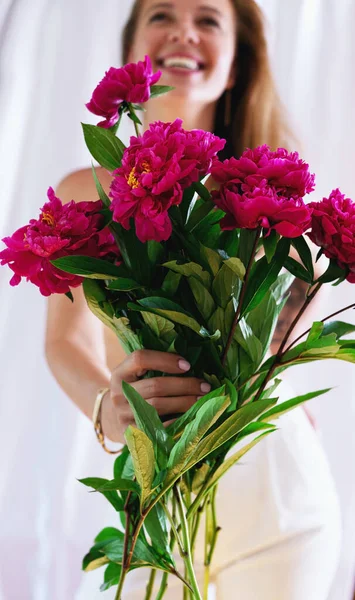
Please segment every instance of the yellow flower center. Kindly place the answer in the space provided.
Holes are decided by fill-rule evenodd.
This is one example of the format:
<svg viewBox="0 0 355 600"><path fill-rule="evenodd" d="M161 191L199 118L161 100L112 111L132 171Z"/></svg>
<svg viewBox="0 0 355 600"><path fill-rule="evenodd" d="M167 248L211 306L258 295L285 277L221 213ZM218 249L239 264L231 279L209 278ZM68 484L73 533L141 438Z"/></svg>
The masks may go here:
<svg viewBox="0 0 355 600"><path fill-rule="evenodd" d="M55 223L55 220L53 216L49 213L43 213L40 219L49 225L53 227Z"/></svg>
<svg viewBox="0 0 355 600"><path fill-rule="evenodd" d="M145 162L142 163L142 167L143 171L141 172L146 173L152 172L151 171L151 169L149 163L145 161Z"/></svg>
<svg viewBox="0 0 355 600"><path fill-rule="evenodd" d="M134 189L138 187L139 187L139 183L136 177L135 176L135 167L133 167L128 177L127 181L129 186Z"/></svg>

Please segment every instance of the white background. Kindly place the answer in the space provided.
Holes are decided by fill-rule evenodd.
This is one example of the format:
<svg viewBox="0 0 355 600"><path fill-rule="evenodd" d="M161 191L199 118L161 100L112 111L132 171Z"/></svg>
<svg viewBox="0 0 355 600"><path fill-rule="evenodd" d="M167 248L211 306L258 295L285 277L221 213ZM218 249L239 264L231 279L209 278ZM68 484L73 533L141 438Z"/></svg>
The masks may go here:
<svg viewBox="0 0 355 600"><path fill-rule="evenodd" d="M73 596L80 577L80 561L100 526L113 524L114 512L106 514L103 509L105 503L77 483L76 478L99 475L104 469L110 477L112 461L97 444L90 424L62 393L48 371L43 354L43 341L46 303L34 287L25 283L19 288L9 288L9 270L0 270L0 600L67 600ZM90 160L81 135L80 121L95 122L83 105L108 66L119 64L120 29L131 6L129 0L74 0L0 0L0 238L10 234L37 214L45 199L48 185L56 186L66 172L88 165ZM355 62L355 3L351 0L262 0L268 18L271 56L282 97L289 111L291 122L303 146L303 155L317 174L317 199L337 186L354 199L353 165ZM327 386L336 386L332 392L312 403L341 500L344 529L343 554L330 600L351 600L355 559L355 475L354 470L355 428L354 366L333 362L297 368L289 376L298 393ZM317 309L319 318L354 301L354 286L345 284L325 292ZM354 322L353 314L347 314L343 319Z"/></svg>

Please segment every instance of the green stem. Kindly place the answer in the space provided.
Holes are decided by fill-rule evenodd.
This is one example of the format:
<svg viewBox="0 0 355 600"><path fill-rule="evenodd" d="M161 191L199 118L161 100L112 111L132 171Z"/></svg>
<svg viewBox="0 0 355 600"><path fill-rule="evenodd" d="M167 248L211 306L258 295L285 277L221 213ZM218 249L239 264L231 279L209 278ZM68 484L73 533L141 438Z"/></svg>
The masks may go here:
<svg viewBox="0 0 355 600"><path fill-rule="evenodd" d="M180 518L181 528L182 535L185 552L184 560L189 578L189 582L193 591L196 600L203 600L200 593L193 566L191 553L191 549L189 535L189 529L184 510L184 506L180 490L178 484L174 488L174 492L176 499Z"/></svg>
<svg viewBox="0 0 355 600"><path fill-rule="evenodd" d="M125 529L124 542L122 562L122 569L118 587L115 598L115 600L121 600L121 595L123 588L124 582L129 569L129 564L127 567L128 550L129 546L130 528L130 520L129 503L133 492L129 492L125 502L124 509L126 516L126 525Z"/></svg>
<svg viewBox="0 0 355 600"><path fill-rule="evenodd" d="M248 282L252 265L254 260L257 249L258 243L260 237L261 227L259 227L255 233L255 238L254 242L249 259L241 289L238 301L238 305L231 328L222 357L222 365L224 366L226 362L227 358L228 352L232 343L236 327L240 319L241 314L243 306L243 303L247 289Z"/></svg>
<svg viewBox="0 0 355 600"><path fill-rule="evenodd" d="M169 573L165 572L164 573L161 582L161 584L158 593L156 597L156 600L162 600L163 597L168 587L167 579L168 580Z"/></svg>
<svg viewBox="0 0 355 600"><path fill-rule="evenodd" d="M149 580L147 586L146 591L145 600L150 600L152 595L154 584L157 572L156 569L151 569L151 572Z"/></svg>
<svg viewBox="0 0 355 600"><path fill-rule="evenodd" d="M329 315L321 320L322 323L324 323L328 320L352 308L355 308L355 304L351 304ZM307 330L298 337L287 347L286 352L287 352L299 341L306 335L310 333L311 329L310 327L308 330Z"/></svg>
<svg viewBox="0 0 355 600"><path fill-rule="evenodd" d="M116 600L121 600L121 596L126 575L127 575L127 571L123 569L122 568L119 584L116 592L115 599Z"/></svg>
<svg viewBox="0 0 355 600"><path fill-rule="evenodd" d="M203 505L202 505L198 507L196 516L194 524L192 530L191 543L191 547L192 557L194 557L195 546L199 527L203 510Z"/></svg>
<svg viewBox="0 0 355 600"><path fill-rule="evenodd" d="M176 528L175 523L171 514L164 502L161 503L161 504L166 515L169 521L173 535L174 535L179 547L179 551L181 556L183 557L184 553L184 549L182 545L182 541L181 540L178 532Z"/></svg>

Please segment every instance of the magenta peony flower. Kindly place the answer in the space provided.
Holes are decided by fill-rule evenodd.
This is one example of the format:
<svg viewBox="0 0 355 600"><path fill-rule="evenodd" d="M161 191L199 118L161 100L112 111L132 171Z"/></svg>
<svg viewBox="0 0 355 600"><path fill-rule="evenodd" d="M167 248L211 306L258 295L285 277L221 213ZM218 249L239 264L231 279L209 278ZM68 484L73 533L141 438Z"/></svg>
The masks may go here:
<svg viewBox="0 0 355 600"><path fill-rule="evenodd" d="M325 198L319 202L313 202L309 205L312 209L312 230L307 234L314 243L322 248L325 255L330 259L335 259L340 267L349 269L349 273L347 279L350 283L355 283L355 204L351 199L347 198L341 193L339 189L334 189L329 198Z"/></svg>
<svg viewBox="0 0 355 600"><path fill-rule="evenodd" d="M267 235L272 228L285 237L293 238L302 235L310 225L311 211L305 204L302 197L314 189L314 176L309 173L308 165L300 159L297 153L288 153L285 149L279 148L276 152L272 152L268 146L264 145L253 150L247 149L239 159L232 158L223 162L214 159L211 171L213 179L220 184L220 189L212 192L212 197L217 206L226 212L226 216L222 219L221 224L222 229L232 229L239 228L254 229L261 226L267 230Z"/></svg>
<svg viewBox="0 0 355 600"><path fill-rule="evenodd" d="M91 100L86 105L89 111L96 115L105 117L104 121L97 124L100 126L106 128L112 127L118 121L119 115L119 110L123 102L136 103L143 103L148 101L150 97L150 86L154 85L159 79L161 75L160 70L153 75L151 62L148 56L145 56L145 60L137 63L131 63L119 68L111 67L97 86L93 92Z"/></svg>
<svg viewBox="0 0 355 600"><path fill-rule="evenodd" d="M170 237L172 229L168 211L171 206L179 204L182 200L183 190L209 171L214 157L219 150L224 147L225 142L212 134L204 131L185 131L182 127L182 121L178 119L171 123L156 122L140 137L131 136L130 145L124 152L121 167L115 171L110 194L112 201L113 218L128 230L130 226L130 219L134 217L137 237L143 242L150 240L163 241Z"/></svg>
<svg viewBox="0 0 355 600"><path fill-rule="evenodd" d="M212 197L218 207L227 213L220 223L222 230L232 230L237 228L254 229L261 226L267 230L267 235L273 228L282 236L290 238L297 237L303 234L310 224L311 211L301 199L286 198L279 196L272 187L256 188L249 192L239 193L238 186L222 186L220 190L212 192Z"/></svg>
<svg viewBox="0 0 355 600"><path fill-rule="evenodd" d="M67 293L71 287L77 287L82 283L83 278L63 272L52 265L50 261L68 255L84 255L93 257L118 256L118 250L112 235L107 228L102 229L103 217L99 212L103 207L102 201L76 203L72 201L65 205L56 197L53 189L49 188L47 193L49 200L43 207L39 219L32 219L29 224L17 230L12 236L2 239L7 247L0 254L0 265L8 264L11 269L15 273L10 282L12 286L18 285L23 277L37 285L44 296L48 296L53 293Z"/></svg>
<svg viewBox="0 0 355 600"><path fill-rule="evenodd" d="M266 144L253 149L247 149L239 159L232 158L223 162L215 161L212 173L213 178L219 183L233 182L242 184L242 191L250 191L255 187L271 186L284 197L300 198L314 190L314 184L315 176L309 172L309 165L300 159L297 152L289 153L286 149L280 148L274 153Z"/></svg>

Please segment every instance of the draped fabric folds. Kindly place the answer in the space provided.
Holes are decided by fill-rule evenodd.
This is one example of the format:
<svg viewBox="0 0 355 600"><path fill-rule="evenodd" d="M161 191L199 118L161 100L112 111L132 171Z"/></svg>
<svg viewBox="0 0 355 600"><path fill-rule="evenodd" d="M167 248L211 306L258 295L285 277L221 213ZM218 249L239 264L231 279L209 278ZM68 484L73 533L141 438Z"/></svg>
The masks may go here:
<svg viewBox="0 0 355 600"><path fill-rule="evenodd" d="M0 269L0 382L0 600L66 600L73 597L81 577L80 561L103 522L102 499L79 484L77 478L97 475L105 467L110 478L112 459L104 455L94 436L90 422L84 418L59 389L46 366L43 346L46 304L36 289L24 283L18 289L8 286L9 271ZM1 189L0 237L7 235L36 215L45 198L47 187L54 186L68 172L91 164L82 136L80 122L96 122L83 106L107 67L120 63L120 33L132 3L127 0L104 0L100 3L84 0L53 2L49 0L3 0L0 4L0 154ZM261 4L267 16L271 55L279 88L295 131L303 146L303 154L317 174L318 184L315 200L339 185L346 194L355 198L351 159L355 134L354 98L355 90L354 62L355 46L352 25L355 21L355 4L350 0L289 0L285 2L262 0ZM355 371L351 365L333 363L300 367L288 377L297 392L328 386L336 386L328 395L312 403L340 497L343 515L343 552L330 600L350 600L353 584L355 557L355 477L353 473L355 409L354 387ZM354 288L346 284L325 292L317 307L318 318L352 302ZM348 313L343 320L355 321ZM130 132L127 127L124 134L126 140Z"/></svg>

